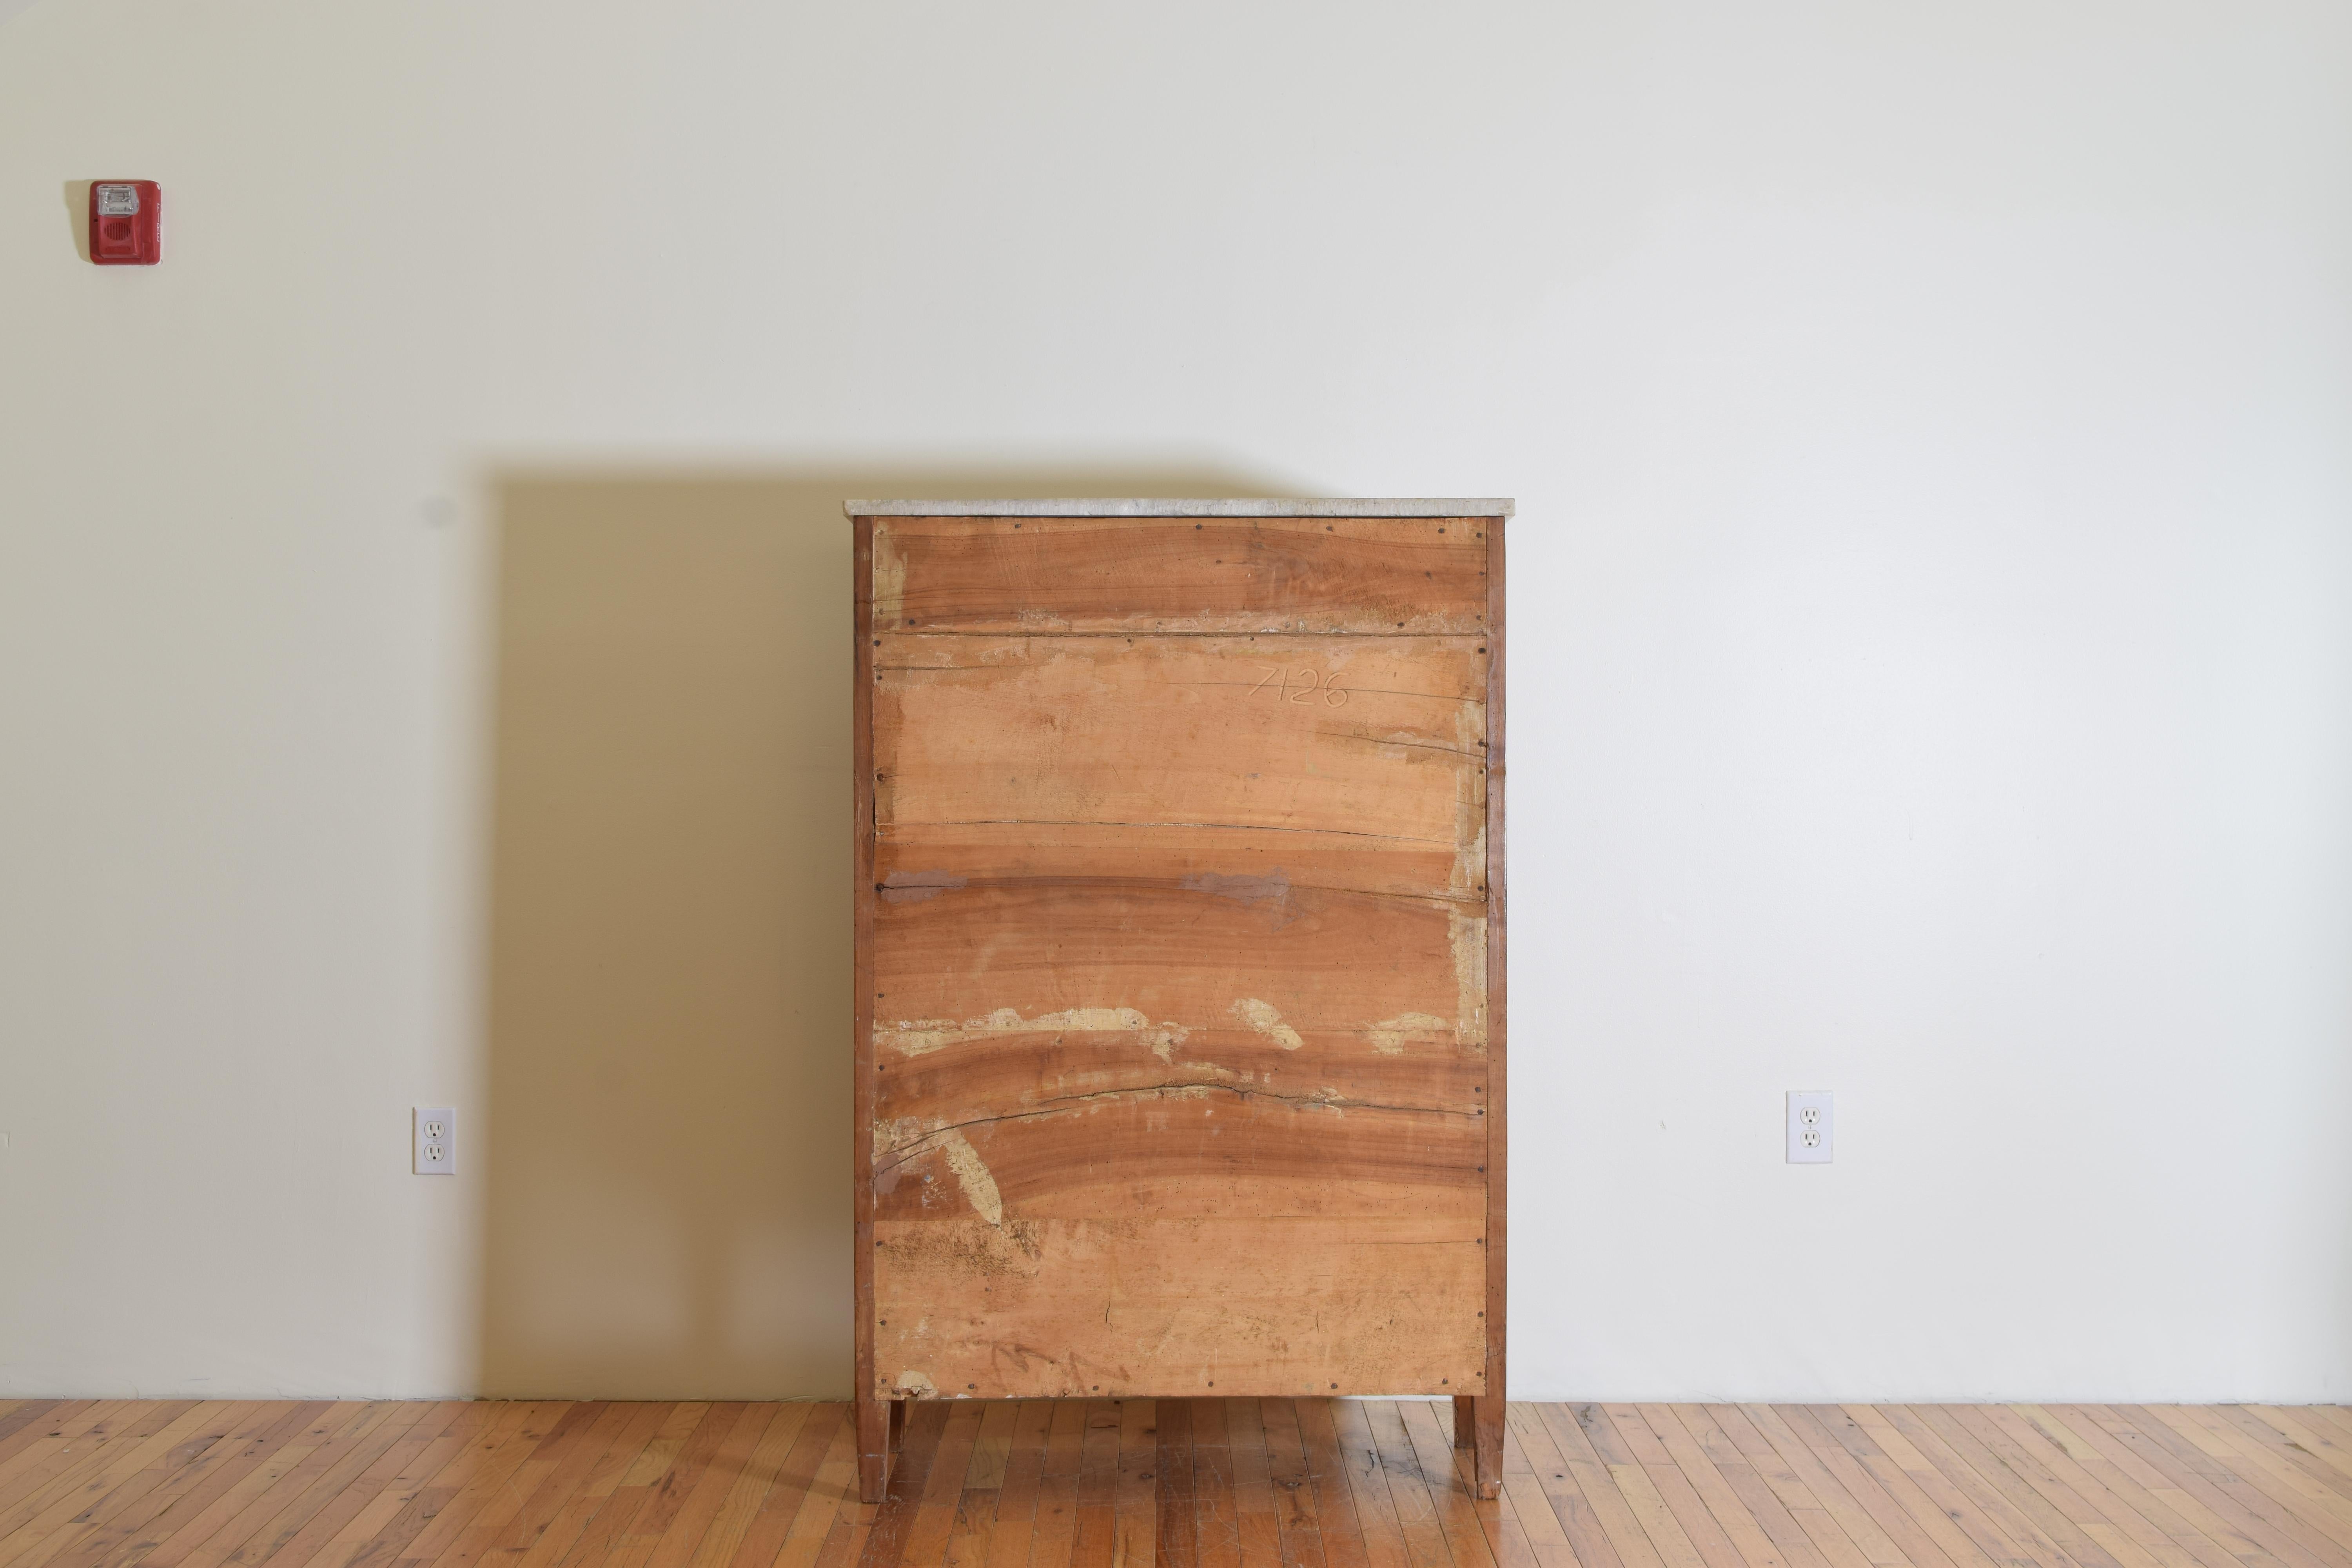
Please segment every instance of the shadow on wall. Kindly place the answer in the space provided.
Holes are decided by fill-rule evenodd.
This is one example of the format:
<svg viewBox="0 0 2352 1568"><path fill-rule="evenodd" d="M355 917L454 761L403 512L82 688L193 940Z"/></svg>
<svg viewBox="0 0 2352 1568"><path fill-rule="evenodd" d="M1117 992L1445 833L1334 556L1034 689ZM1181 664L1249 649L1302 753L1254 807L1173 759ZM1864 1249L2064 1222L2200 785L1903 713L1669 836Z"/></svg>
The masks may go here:
<svg viewBox="0 0 2352 1568"><path fill-rule="evenodd" d="M851 531L840 507L845 497L1126 495L1221 497L1297 493L1243 474L1210 469L924 470L879 468L723 475L520 473L499 477L488 1014L489 1090L480 1391L487 1395L621 1398L845 1398L850 1388Z"/></svg>

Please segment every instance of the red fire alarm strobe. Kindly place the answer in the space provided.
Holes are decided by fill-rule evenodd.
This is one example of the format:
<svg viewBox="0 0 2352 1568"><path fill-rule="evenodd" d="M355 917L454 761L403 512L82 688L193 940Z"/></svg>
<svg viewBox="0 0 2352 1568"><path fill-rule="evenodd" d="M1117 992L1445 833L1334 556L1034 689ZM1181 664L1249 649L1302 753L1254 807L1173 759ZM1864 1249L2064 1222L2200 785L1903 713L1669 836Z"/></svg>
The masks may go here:
<svg viewBox="0 0 2352 1568"><path fill-rule="evenodd" d="M98 265L155 265L160 259L160 187L152 181L100 181L92 183L89 197L89 238L90 259Z"/></svg>

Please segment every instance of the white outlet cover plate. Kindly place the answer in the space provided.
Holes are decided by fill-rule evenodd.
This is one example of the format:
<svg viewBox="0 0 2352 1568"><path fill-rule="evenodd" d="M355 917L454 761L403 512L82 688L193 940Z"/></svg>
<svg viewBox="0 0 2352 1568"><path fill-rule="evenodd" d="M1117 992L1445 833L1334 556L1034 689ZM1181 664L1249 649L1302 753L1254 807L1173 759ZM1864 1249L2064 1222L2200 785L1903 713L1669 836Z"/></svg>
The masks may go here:
<svg viewBox="0 0 2352 1568"><path fill-rule="evenodd" d="M1833 1163L1834 1140L1834 1091L1818 1090L1792 1090L1786 1093L1786 1161L1790 1163Z"/></svg>
<svg viewBox="0 0 2352 1568"><path fill-rule="evenodd" d="M454 1107L415 1107L414 1116L414 1171L419 1174L455 1174L456 1122Z"/></svg>

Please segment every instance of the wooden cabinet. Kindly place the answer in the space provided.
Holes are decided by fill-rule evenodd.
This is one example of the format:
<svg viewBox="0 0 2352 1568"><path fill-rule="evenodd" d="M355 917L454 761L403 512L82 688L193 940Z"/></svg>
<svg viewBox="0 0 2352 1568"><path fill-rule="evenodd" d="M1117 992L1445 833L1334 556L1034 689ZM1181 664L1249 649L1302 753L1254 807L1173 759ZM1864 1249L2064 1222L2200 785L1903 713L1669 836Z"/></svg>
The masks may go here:
<svg viewBox="0 0 2352 1568"><path fill-rule="evenodd" d="M1451 1395L1486 1496L1499 1480L1504 1363L1503 500L849 502L856 536L856 1373L863 1494L880 1498L897 1401L919 1398Z"/></svg>

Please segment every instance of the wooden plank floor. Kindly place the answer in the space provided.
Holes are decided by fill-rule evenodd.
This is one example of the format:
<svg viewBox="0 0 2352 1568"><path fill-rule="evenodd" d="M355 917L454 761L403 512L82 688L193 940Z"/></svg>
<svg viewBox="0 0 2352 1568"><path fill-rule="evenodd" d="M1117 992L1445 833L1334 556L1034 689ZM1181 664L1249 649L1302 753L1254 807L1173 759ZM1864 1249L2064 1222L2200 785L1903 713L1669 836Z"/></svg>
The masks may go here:
<svg viewBox="0 0 2352 1568"><path fill-rule="evenodd" d="M1446 1407L1416 1402L1241 1400L926 1403L916 1407L887 1503L856 1503L852 1425L842 1404L722 1404L0 1401L0 1568L2352 1568L2352 1412L2343 1407L1512 1405L1503 1498L1475 1501Z"/></svg>

